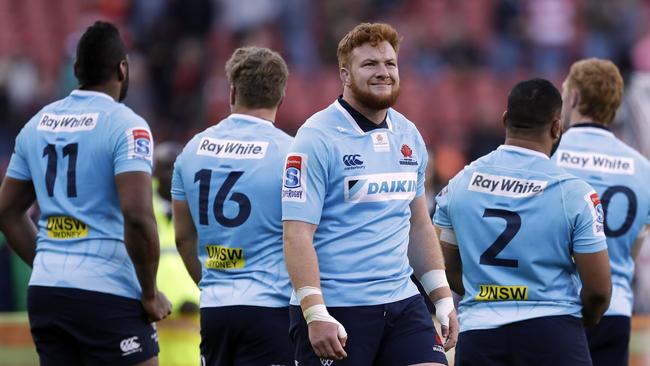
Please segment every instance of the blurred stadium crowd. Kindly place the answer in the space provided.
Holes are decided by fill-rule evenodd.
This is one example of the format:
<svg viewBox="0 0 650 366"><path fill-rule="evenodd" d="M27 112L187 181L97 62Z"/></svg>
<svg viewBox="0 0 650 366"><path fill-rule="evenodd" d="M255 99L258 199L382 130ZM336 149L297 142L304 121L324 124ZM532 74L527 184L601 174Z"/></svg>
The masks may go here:
<svg viewBox="0 0 650 366"><path fill-rule="evenodd" d="M332 102L341 90L336 63L336 41L359 21L384 21L391 24L404 36L400 53L401 93L396 109L415 122L431 150L431 195L452 177L467 163L502 143L501 119L507 92L516 81L535 76L546 77L559 85L572 61L586 57L610 58L622 69L628 85L650 68L650 1L635 0L293 0L0 0L0 172L3 176L17 133L26 121L45 104L69 93L76 85L72 70L74 47L82 31L96 19L106 19L118 25L129 46L131 83L126 103L149 122L157 142L176 141L184 144L191 136L229 114L228 83L223 72L224 64L234 48L244 45L266 46L280 52L289 64L290 74L286 98L279 112L277 125L292 135L308 116ZM648 154L641 132L650 130L650 120L638 124L639 111L633 107L620 115L617 127L624 136L637 137L629 143ZM650 257L647 244L638 266L639 276L645 278L645 289L637 295L639 311L650 312ZM0 282L8 282L7 266L0 265ZM8 247L1 246L2 262L7 263ZM14 304L0 303L0 310L21 307ZM0 292L11 287L4 283Z"/></svg>

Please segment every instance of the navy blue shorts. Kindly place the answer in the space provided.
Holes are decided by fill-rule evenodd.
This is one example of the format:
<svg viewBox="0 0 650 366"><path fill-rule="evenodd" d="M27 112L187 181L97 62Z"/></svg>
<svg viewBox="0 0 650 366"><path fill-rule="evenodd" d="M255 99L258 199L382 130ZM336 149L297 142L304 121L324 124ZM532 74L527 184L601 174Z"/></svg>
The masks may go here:
<svg viewBox="0 0 650 366"><path fill-rule="evenodd" d="M299 366L321 366L325 364L333 366L345 365L358 366L383 365L388 366L413 364L431 362L447 364L444 349L433 325L431 316L422 299L420 294L404 300L383 305L347 307L328 307L328 312L344 326L348 334L348 339L345 349L348 355L344 360L322 362L315 354L309 340L308 329L300 307L291 305L291 318L290 334L295 346L295 358Z"/></svg>
<svg viewBox="0 0 650 366"><path fill-rule="evenodd" d="M586 333L590 351L594 366L610 365L615 366L619 365L624 366L628 366L629 352L629 346L631 327L631 321L630 317L624 316L603 316L598 325L586 329Z"/></svg>
<svg viewBox="0 0 650 366"><path fill-rule="evenodd" d="M201 308L201 342L200 346L202 362L202 366L255 366L262 365L293 366L292 348L288 333L289 321L289 307L275 308L251 306L226 306L224 307L215 307Z"/></svg>
<svg viewBox="0 0 650 366"><path fill-rule="evenodd" d="M591 361L584 329L580 318L568 316L554 316L537 318L504 325L499 328L480 330L461 331L456 349L455 366L500 366L504 365L515 366L591 366Z"/></svg>
<svg viewBox="0 0 650 366"><path fill-rule="evenodd" d="M70 288L37 286L28 286L28 309L31 331L40 360L40 365L131 365L145 361L156 356L159 350L155 325L147 321L144 309L139 300L103 293Z"/></svg>

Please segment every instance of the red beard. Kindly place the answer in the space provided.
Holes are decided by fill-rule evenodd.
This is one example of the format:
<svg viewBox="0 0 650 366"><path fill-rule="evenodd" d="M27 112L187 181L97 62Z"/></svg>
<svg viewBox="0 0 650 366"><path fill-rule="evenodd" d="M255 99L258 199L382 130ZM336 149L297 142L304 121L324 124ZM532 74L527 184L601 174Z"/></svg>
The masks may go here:
<svg viewBox="0 0 650 366"><path fill-rule="evenodd" d="M399 85L395 85L395 81L393 79L393 88L390 95L384 96L378 96L368 91L358 88L354 78L351 74L351 83L350 88L355 99L366 108L377 110L386 109L393 106L397 101L400 91Z"/></svg>

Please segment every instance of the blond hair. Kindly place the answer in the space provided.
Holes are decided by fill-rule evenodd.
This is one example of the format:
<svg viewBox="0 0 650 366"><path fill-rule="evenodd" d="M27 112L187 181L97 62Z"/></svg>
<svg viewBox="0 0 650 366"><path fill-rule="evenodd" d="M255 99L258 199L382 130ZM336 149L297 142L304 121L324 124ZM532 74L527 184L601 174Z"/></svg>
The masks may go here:
<svg viewBox="0 0 650 366"><path fill-rule="evenodd" d="M571 66L569 74L566 80L568 87L577 91L580 97L578 107L580 114L591 118L600 123L609 124L614 118L617 110L621 103L624 84L623 79L616 65L610 61L595 58L591 58L576 62Z"/></svg>
<svg viewBox="0 0 650 366"><path fill-rule="evenodd" d="M248 108L272 108L277 107L283 98L288 77L288 68L282 57L277 53L267 48L253 47L245 47L236 49L226 63L225 69L228 80L235 89L236 103Z"/></svg>

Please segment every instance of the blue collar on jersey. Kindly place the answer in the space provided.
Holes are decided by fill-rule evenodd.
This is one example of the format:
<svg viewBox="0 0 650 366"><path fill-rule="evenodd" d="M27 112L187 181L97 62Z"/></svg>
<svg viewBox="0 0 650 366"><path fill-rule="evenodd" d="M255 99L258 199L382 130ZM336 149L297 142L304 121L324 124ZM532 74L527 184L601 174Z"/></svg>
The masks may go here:
<svg viewBox="0 0 650 366"><path fill-rule="evenodd" d="M93 96L105 98L115 102L115 101L112 97L107 94L106 93L92 90L87 90L75 89L69 94L72 95L84 97L93 97Z"/></svg>
<svg viewBox="0 0 650 366"><path fill-rule="evenodd" d="M371 131L375 129L384 128L389 128L385 117L383 121L379 125L371 121L351 106L348 102L344 100L342 95L338 96L338 100L342 107L345 108L352 117L363 132L367 132Z"/></svg>
<svg viewBox="0 0 650 366"><path fill-rule="evenodd" d="M528 155L532 155L537 156L544 159L549 160L550 158L549 156L541 152L534 150L518 146L502 144L497 149L497 150L508 151L512 151L517 152Z"/></svg>
<svg viewBox="0 0 650 366"><path fill-rule="evenodd" d="M245 120L251 122L274 125L274 121L272 121L264 119L254 116L246 114L238 113L232 113L227 117L229 118L240 119Z"/></svg>
<svg viewBox="0 0 650 366"><path fill-rule="evenodd" d="M608 127L601 124L590 122L585 122L581 123L578 123L570 126L570 128L589 127L591 127L603 129L607 131L611 131Z"/></svg>

